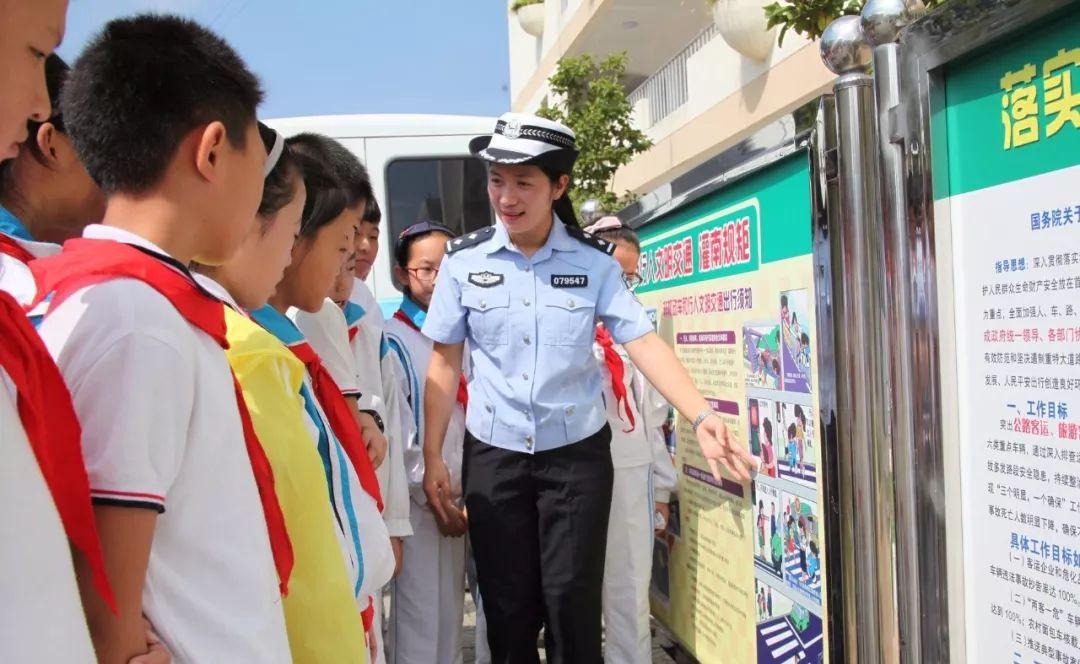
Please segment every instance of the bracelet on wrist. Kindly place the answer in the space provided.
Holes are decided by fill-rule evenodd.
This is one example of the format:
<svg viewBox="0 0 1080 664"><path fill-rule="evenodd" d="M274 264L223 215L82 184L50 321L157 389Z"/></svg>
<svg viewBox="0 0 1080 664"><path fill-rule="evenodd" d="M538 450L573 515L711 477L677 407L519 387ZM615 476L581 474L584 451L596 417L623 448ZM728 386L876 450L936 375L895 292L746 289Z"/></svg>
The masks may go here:
<svg viewBox="0 0 1080 664"><path fill-rule="evenodd" d="M710 408L708 408L697 415L697 416L692 423L692 430L696 433L701 424L708 418L711 416L716 416L716 413Z"/></svg>

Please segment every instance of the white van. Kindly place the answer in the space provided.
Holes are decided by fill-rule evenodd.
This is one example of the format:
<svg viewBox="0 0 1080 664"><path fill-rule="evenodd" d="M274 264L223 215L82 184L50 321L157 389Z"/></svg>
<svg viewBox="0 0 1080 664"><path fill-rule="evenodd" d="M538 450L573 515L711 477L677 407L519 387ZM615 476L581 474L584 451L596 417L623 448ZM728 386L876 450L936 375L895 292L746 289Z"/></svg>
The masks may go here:
<svg viewBox="0 0 1080 664"><path fill-rule="evenodd" d="M355 153L367 167L382 214L380 250L368 282L387 317L399 306L401 295L392 278L391 269L393 247L398 234L409 225L422 220L436 221L461 234L491 224L494 220L486 192L486 171L483 162L469 154L468 143L474 136L491 133L497 119L477 116L374 114L369 115L312 116L271 120L266 122L287 136L308 132L319 133L336 139Z"/></svg>

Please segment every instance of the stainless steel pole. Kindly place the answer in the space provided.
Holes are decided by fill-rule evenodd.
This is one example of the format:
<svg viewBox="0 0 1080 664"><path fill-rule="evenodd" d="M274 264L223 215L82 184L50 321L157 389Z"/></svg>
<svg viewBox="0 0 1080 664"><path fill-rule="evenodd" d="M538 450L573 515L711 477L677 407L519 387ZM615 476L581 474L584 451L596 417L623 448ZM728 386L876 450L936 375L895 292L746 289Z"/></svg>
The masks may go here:
<svg viewBox="0 0 1080 664"><path fill-rule="evenodd" d="M834 266L834 324L837 344L836 367L839 421L838 440L841 458L847 458L851 476L840 480L850 482L851 502L840 529L844 540L842 566L853 571L845 581L844 604L848 661L891 664L899 661L899 640L896 613L895 558L895 513L892 454L888 425L891 409L887 380L886 296L884 238L879 177L877 120L872 77L868 74L871 55L858 16L845 16L831 23L821 38L823 62L839 77L834 87L838 126L838 163L841 215L833 241L838 264Z"/></svg>
<svg viewBox="0 0 1080 664"><path fill-rule="evenodd" d="M903 119L897 114L902 101L900 33L926 10L920 0L869 0L863 9L861 19L864 36L873 49L874 88L876 93L884 239L884 275L886 292L884 330L888 354L882 357L885 382L893 403L886 424L892 452L896 516L896 580L900 661L915 664L926 661L947 661L947 631L940 628L947 623L947 601L944 553L941 546L944 538L943 526L919 521L929 512L920 508L920 501L940 492L943 479L937 472L931 479L925 475L933 471L932 464L920 463L919 451L941 443L937 436L924 437L919 407L915 360L919 324L914 313L914 285L919 262L917 233L909 219Z"/></svg>

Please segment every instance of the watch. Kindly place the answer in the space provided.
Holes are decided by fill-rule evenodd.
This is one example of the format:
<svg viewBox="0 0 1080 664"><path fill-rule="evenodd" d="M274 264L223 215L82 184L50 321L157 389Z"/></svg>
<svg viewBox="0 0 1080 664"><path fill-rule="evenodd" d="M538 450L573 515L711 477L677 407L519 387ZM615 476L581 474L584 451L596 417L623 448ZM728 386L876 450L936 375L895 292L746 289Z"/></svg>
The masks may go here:
<svg viewBox="0 0 1080 664"><path fill-rule="evenodd" d="M695 434L702 423L706 419L711 416L715 416L717 414L711 409L706 409L699 414L693 421L691 426Z"/></svg>

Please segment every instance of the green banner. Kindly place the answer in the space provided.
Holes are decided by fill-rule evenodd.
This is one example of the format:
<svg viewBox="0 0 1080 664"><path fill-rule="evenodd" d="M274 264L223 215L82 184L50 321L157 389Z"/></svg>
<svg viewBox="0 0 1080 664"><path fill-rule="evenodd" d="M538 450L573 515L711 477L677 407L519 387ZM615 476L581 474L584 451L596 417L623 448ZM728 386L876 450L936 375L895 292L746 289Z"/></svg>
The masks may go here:
<svg viewBox="0 0 1080 664"><path fill-rule="evenodd" d="M641 234L642 253L639 271L645 282L637 289L641 293L755 271L762 264L806 254L811 251L811 237L806 231L806 220L810 215L809 161L804 154L787 159L653 222Z"/></svg>
<svg viewBox="0 0 1080 664"><path fill-rule="evenodd" d="M936 170L935 197L940 199L1057 170L1075 164L1080 150L1080 12L1074 11L1051 20L1032 30L1027 29L998 43L977 55L948 65L945 71L945 109L934 119L935 145L940 146L943 138L948 157L948 168Z"/></svg>

